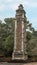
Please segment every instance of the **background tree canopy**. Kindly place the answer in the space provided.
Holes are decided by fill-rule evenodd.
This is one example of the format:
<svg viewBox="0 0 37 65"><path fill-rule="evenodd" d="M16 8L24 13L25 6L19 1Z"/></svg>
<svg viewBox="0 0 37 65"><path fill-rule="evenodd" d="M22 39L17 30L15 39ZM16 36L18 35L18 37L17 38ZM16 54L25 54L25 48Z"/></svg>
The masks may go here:
<svg viewBox="0 0 37 65"><path fill-rule="evenodd" d="M0 55L2 53L6 56L11 56L13 51L14 43L14 28L15 22L14 24L15 20L14 18L6 18L4 19L5 23L2 23L1 19L0 22ZM33 54L33 52L35 56L35 53L37 56L37 53L34 52L37 48L37 30L36 32L34 28L33 28L31 23L28 22L30 21L26 21L27 24L26 27L27 25L26 29L27 37L26 35L27 41L27 50L28 54ZM35 48L36 48L36 49L35 50ZM36 52L37 52L37 51L36 50Z"/></svg>

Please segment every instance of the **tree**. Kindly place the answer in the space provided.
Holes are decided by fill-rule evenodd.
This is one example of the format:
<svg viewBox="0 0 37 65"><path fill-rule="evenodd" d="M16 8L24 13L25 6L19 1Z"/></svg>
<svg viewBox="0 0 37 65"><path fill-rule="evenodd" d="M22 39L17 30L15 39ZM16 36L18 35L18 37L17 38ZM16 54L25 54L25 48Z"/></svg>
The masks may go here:
<svg viewBox="0 0 37 65"><path fill-rule="evenodd" d="M32 35L33 34L29 31L25 32L28 34L26 36L27 42L31 39Z"/></svg>
<svg viewBox="0 0 37 65"><path fill-rule="evenodd" d="M37 31L35 31L32 33L34 37L37 37Z"/></svg>
<svg viewBox="0 0 37 65"><path fill-rule="evenodd" d="M0 53L3 53L3 43L2 32L2 21L0 19Z"/></svg>
<svg viewBox="0 0 37 65"><path fill-rule="evenodd" d="M12 38L12 43L14 38L13 36L14 36L14 19L13 18L5 18L5 23L2 23L2 22L0 23L0 47L1 47L1 50L0 51L2 52L2 49L3 49L3 51L7 55L6 52L4 50L7 50L8 53L8 48L9 48L9 45L8 48L6 47L7 49L5 49L5 43L7 47L6 39L7 40L7 42L9 42L8 40L9 40L10 36L12 36L11 38ZM13 47L11 47L13 51ZM11 43L8 43L8 44L11 44ZM13 46L12 44L11 46ZM10 53L10 50L9 53ZM8 40L7 39L8 39Z"/></svg>
<svg viewBox="0 0 37 65"><path fill-rule="evenodd" d="M11 56L11 55L13 51L14 39L14 28L15 22L14 24L15 20L14 18L6 18L4 19L5 23L0 22L0 47L2 52L2 48L4 53L7 57L7 55L10 56ZM37 41L36 42L37 36L37 30L36 32L34 28L33 28L31 23L28 23L30 22L26 20L26 28L27 26L26 30L27 36L26 34L27 44L27 49L28 53L33 52L31 50L35 45L35 44ZM34 41L34 39L35 39L35 40Z"/></svg>
<svg viewBox="0 0 37 65"><path fill-rule="evenodd" d="M37 48L37 39L35 38L36 39L32 39L29 41L28 50L28 54L31 55L36 55L35 52L37 52L36 50L34 53L35 48Z"/></svg>
<svg viewBox="0 0 37 65"><path fill-rule="evenodd" d="M12 44L14 44L14 19L13 18L5 18L5 23L6 23L6 26L4 28L6 32L5 34L4 50L6 50L4 51L5 52L5 55L8 55L8 56L11 55L12 52L13 50L13 45ZM5 51L6 51L6 52ZM8 53L8 54L7 54Z"/></svg>
<svg viewBox="0 0 37 65"><path fill-rule="evenodd" d="M32 23L29 23L29 21L26 21L27 25L26 23L26 29L27 29L32 32L34 32L36 30L32 27Z"/></svg>
<svg viewBox="0 0 37 65"><path fill-rule="evenodd" d="M4 54L7 56L11 56L12 52L13 52L14 40L14 36L10 35L6 38L6 41L4 43Z"/></svg>

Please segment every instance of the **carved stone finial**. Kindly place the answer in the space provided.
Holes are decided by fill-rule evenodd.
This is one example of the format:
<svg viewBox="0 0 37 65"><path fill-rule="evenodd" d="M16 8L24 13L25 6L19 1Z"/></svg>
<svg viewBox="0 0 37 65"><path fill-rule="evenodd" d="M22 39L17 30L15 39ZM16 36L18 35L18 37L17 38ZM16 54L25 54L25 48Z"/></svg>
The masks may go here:
<svg viewBox="0 0 37 65"><path fill-rule="evenodd" d="M17 7L19 7L19 9L23 9L23 5L21 4Z"/></svg>

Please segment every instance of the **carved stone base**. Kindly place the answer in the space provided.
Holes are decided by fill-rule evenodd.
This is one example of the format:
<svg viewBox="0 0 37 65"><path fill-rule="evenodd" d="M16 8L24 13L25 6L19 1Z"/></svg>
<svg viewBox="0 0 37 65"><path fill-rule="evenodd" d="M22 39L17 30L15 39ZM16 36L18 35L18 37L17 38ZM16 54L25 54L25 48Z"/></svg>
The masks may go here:
<svg viewBox="0 0 37 65"><path fill-rule="evenodd" d="M27 55L24 55L24 53L19 51L15 52L13 52L12 59L13 60L27 60Z"/></svg>

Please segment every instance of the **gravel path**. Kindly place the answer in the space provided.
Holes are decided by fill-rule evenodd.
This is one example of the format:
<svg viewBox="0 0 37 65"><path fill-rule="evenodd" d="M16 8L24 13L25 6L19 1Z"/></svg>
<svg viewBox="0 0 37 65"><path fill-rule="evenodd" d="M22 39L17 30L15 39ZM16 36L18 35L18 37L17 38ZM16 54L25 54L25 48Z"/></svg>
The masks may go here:
<svg viewBox="0 0 37 65"><path fill-rule="evenodd" d="M0 65L37 65L37 62L29 63L24 64L26 63L11 63L3 62L5 63L1 62Z"/></svg>

